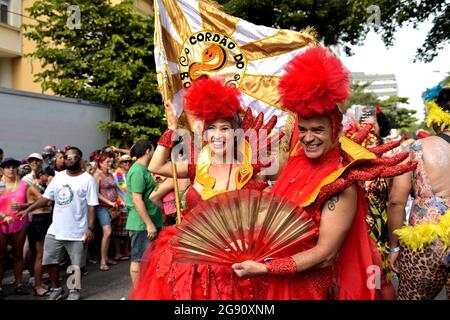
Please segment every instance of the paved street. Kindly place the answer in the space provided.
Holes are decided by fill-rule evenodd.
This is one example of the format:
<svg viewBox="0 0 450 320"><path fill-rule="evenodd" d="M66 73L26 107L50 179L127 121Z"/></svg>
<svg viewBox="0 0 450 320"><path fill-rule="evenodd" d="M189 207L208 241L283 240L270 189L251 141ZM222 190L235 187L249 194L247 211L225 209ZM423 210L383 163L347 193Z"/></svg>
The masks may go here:
<svg viewBox="0 0 450 320"><path fill-rule="evenodd" d="M110 271L100 271L98 262L95 264L89 263L87 267L88 273L82 280L81 299L88 300L119 300L127 297L131 283L129 272L130 261L124 261L110 267ZM30 288L30 294L25 296L19 296L14 294L14 288L12 284L14 280L12 273L12 271L7 271L3 283L5 294L4 300L46 300L47 297L34 297ZM68 292L66 285L66 275L61 272L61 283L64 287L67 296ZM28 281L29 276L24 272L24 284Z"/></svg>
<svg viewBox="0 0 450 320"><path fill-rule="evenodd" d="M87 267L88 269L88 273L82 280L82 290L81 292L83 300L120 300L127 297L131 283L129 275L129 261L123 261L114 266L111 266L109 271L102 271L98 270L99 264L95 264L89 263ZM4 280L3 281L4 285L3 286L6 295L4 300L46 300L46 297L36 297L32 295L32 290L30 289L30 294L25 296L19 296L14 294L14 289L12 283L14 279L11 271L8 271ZM66 277L64 273L61 273L62 283L65 288L66 296L68 292L66 285ZM436 299L437 300L446 300L445 290L443 289ZM24 273L24 283L28 282L28 275ZM395 280L395 288L397 284Z"/></svg>

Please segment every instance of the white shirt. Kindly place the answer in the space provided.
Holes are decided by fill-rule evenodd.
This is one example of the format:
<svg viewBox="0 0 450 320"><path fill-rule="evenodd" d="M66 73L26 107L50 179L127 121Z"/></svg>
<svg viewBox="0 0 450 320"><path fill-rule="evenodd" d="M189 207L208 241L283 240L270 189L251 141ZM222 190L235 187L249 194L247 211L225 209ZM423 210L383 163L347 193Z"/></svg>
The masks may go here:
<svg viewBox="0 0 450 320"><path fill-rule="evenodd" d="M48 229L47 233L55 236L55 239L60 240L82 241L88 228L89 222L89 206L94 206L98 205L98 197L94 178L89 174L85 172L78 176L69 176L65 171L57 173L48 186L43 195L47 199L54 201L54 205L52 223Z"/></svg>

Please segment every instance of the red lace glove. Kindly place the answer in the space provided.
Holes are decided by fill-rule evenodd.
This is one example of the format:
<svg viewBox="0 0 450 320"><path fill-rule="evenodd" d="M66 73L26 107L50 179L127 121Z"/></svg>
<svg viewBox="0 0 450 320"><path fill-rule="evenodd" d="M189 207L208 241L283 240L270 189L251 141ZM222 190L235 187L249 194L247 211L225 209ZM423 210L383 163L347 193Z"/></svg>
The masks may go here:
<svg viewBox="0 0 450 320"><path fill-rule="evenodd" d="M251 108L247 108L242 124L242 128L244 132L249 133L249 130L254 130L254 139L249 138L253 135L246 135L247 141L251 144L252 152L252 159L257 159L257 161L252 161L253 174L257 174L262 169L271 166L271 160L261 161L260 157L265 154L269 154L271 145L279 142L285 134L284 132L280 132L269 138L269 136L277 122L277 116L272 116L270 120L263 127L264 116L262 112L258 114L258 115L254 121Z"/></svg>
<svg viewBox="0 0 450 320"><path fill-rule="evenodd" d="M286 258L275 259L265 263L267 268L268 275L288 276L291 275L295 274L297 272L297 268L295 260L291 257L284 257Z"/></svg>
<svg viewBox="0 0 450 320"><path fill-rule="evenodd" d="M169 129L165 129L167 130L161 136L158 141L157 144L165 147L170 149L172 148L174 144L174 139L173 141L172 136L173 130Z"/></svg>

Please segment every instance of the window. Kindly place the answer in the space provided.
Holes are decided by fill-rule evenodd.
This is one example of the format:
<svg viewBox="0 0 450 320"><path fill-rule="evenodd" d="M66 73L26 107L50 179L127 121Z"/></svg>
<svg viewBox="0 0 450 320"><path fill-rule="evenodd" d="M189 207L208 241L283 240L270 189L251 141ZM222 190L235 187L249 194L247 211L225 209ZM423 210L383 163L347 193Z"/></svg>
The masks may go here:
<svg viewBox="0 0 450 320"><path fill-rule="evenodd" d="M0 23L8 24L8 18L9 4L9 0L0 0Z"/></svg>

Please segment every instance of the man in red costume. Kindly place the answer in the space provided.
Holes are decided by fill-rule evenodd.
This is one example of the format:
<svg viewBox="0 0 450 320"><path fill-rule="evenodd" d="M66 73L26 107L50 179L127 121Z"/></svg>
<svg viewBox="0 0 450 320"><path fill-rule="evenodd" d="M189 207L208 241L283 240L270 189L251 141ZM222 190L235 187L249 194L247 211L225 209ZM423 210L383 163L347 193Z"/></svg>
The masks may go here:
<svg viewBox="0 0 450 320"><path fill-rule="evenodd" d="M297 114L298 130L298 140L292 149L288 163L272 189L274 193L285 197L302 207L315 218L319 229L319 236L286 257L278 258L262 263L247 261L233 265L233 269L238 276L245 278L257 275L268 275L268 299L374 299L376 286L378 253L368 235L365 219L367 211L363 190L356 181L370 180L377 176L393 176L412 169L415 164L396 165L408 155L402 154L393 158L383 158L377 157L394 145L375 148L370 150L364 148L359 144L368 133L370 128L360 133L352 140L339 135L341 129L342 115L338 107L348 98L350 90L350 80L348 72L341 63L328 49L315 47L296 57L288 65L279 85L282 106Z"/></svg>

